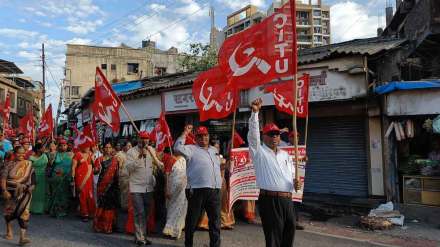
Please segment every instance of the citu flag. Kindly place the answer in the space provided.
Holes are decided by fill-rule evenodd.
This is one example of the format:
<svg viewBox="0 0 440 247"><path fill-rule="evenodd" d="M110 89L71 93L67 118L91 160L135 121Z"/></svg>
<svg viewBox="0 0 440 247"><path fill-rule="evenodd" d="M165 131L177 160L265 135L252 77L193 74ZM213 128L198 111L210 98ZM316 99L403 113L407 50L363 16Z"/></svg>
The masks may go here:
<svg viewBox="0 0 440 247"><path fill-rule="evenodd" d="M238 91L234 90L230 87L227 87L227 79L224 74L218 66L215 66L207 71L200 73L193 84L192 93L199 111L200 121L205 121L209 119L219 119L227 117L230 114L235 111L238 104L239 96Z"/></svg>
<svg viewBox="0 0 440 247"><path fill-rule="evenodd" d="M52 137L54 127L54 123L52 115L52 105L50 104L43 115L41 122L38 129L38 137Z"/></svg>
<svg viewBox="0 0 440 247"><path fill-rule="evenodd" d="M95 87L95 99L92 106L92 109L96 118L112 128L111 129L115 132L119 131L120 124L119 107L121 106L121 102L108 81L100 69L96 66Z"/></svg>
<svg viewBox="0 0 440 247"><path fill-rule="evenodd" d="M74 147L77 149L81 149L87 147L92 147L95 143L93 139L92 127L90 123L89 123L85 125L82 131L75 129L75 131L77 134L76 138L74 140Z"/></svg>
<svg viewBox="0 0 440 247"><path fill-rule="evenodd" d="M10 96L8 93L5 101L4 104L2 111L2 117L4 122L9 122L10 112L10 106L11 108L10 100Z"/></svg>
<svg viewBox="0 0 440 247"><path fill-rule="evenodd" d="M152 133L154 136L154 138L151 138L155 140L156 146L157 151L161 152L167 147L171 147L172 145L172 138L170 130L165 117L165 114L162 112L160 116Z"/></svg>
<svg viewBox="0 0 440 247"><path fill-rule="evenodd" d="M235 131L234 133L233 142L233 147L231 148L237 148L244 144L245 144L245 142L241 136Z"/></svg>
<svg viewBox="0 0 440 247"><path fill-rule="evenodd" d="M19 121L19 132L24 134L27 137L34 141L34 134L35 124L34 117L32 112L33 111L29 109L27 114L22 118Z"/></svg>
<svg viewBox="0 0 440 247"><path fill-rule="evenodd" d="M265 92L269 92L273 94L274 102L277 110L288 114L293 115L294 104L293 95L294 90L293 86L294 84L292 80L285 81L265 86ZM303 74L303 76L297 79L297 117L306 118L308 114L309 83L310 79L309 74Z"/></svg>
<svg viewBox="0 0 440 247"><path fill-rule="evenodd" d="M253 25L249 28L226 39L220 48L218 61L221 69L228 80L227 87L232 87L238 90L252 88L270 82L275 79L287 77L294 75L296 71L297 58L295 20L295 4L292 0L275 10L273 14L264 19L261 23ZM292 7L290 2L293 2Z"/></svg>

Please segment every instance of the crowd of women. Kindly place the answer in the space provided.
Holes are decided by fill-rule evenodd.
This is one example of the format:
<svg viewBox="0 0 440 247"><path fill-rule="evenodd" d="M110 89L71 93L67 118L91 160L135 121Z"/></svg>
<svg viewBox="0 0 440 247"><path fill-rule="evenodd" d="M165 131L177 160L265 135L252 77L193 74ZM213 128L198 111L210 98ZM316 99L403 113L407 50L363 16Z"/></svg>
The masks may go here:
<svg viewBox="0 0 440 247"><path fill-rule="evenodd" d="M24 245L30 242L26 232L31 214L47 214L53 217L59 218L71 215L78 215L83 222L92 221L93 230L101 233L124 232L131 234L135 234L136 212L134 202L130 195L130 174L129 161L127 156L136 146L129 141L115 143L107 142L102 145L86 142L75 146L73 140L60 137L53 141L38 140L33 143L22 135L16 138L6 139L0 131L1 185L4 204L4 215L6 223L6 239L13 240L12 221L16 219L20 227L20 233L19 244ZM162 233L166 238L180 239L185 223L185 219L188 205L184 191L187 186L186 169L186 159L182 156L167 148L162 152L156 154L160 161L154 163L153 172L155 179L154 197L147 215L146 224L147 232L154 233ZM213 137L210 144L218 148L222 164L222 176L221 225L223 229L232 229L235 223L234 214L228 210L228 197L226 160L220 154L220 141ZM244 218L251 223L255 220L255 202L243 202L242 208ZM200 221L199 228L208 229L206 213ZM148 138L147 145L151 148L155 144Z"/></svg>

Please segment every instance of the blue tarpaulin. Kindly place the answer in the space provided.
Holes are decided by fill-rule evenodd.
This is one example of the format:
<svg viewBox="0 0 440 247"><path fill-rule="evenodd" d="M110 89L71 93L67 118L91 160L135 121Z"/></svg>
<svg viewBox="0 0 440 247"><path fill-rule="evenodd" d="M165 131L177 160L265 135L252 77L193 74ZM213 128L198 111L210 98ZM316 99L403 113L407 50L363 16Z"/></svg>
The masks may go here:
<svg viewBox="0 0 440 247"><path fill-rule="evenodd" d="M387 84L376 88L375 91L378 94L386 94L390 93L394 91L403 90L423 89L436 88L440 88L440 80L435 80L437 81L414 81L394 82L390 82Z"/></svg>
<svg viewBox="0 0 440 247"><path fill-rule="evenodd" d="M130 91L138 89L142 87L142 82L140 81L127 81L129 82L116 83L112 84L112 87L114 91L118 94L124 93Z"/></svg>

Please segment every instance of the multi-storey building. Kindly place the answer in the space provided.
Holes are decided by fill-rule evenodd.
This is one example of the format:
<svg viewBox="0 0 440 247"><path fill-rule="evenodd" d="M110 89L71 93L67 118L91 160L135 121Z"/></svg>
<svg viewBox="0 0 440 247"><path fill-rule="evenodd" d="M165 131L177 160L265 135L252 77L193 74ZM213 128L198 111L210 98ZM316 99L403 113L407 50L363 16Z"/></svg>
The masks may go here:
<svg viewBox="0 0 440 247"><path fill-rule="evenodd" d="M71 103L78 102L87 91L94 86L95 76L95 68L100 67L110 83L125 81L139 80L145 77L149 77L174 73L184 71L179 64L179 60L182 55L178 53L177 49L173 47L166 51L158 49L154 41L142 41L142 48L133 48L123 45L116 47L107 47L67 44L64 91L65 93L64 104L67 108Z"/></svg>
<svg viewBox="0 0 440 247"><path fill-rule="evenodd" d="M300 1L296 1L296 17L298 45L299 48L308 48L330 44L331 40L330 29L330 7L322 5L321 0L306 0L309 2ZM227 25L223 30L224 36L227 38L259 22L266 17L266 14L258 10L257 6L249 5L233 13L227 17ZM279 0L272 3L267 12L267 15L271 15L277 8L279 8L290 0Z"/></svg>

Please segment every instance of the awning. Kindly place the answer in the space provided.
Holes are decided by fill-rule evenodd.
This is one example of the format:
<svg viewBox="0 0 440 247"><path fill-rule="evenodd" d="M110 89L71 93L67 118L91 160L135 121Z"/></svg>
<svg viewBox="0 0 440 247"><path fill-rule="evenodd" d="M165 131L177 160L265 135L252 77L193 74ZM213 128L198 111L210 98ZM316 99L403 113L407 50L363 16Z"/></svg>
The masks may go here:
<svg viewBox="0 0 440 247"><path fill-rule="evenodd" d="M440 80L435 80L433 81L408 81L394 82L390 82L387 84L376 88L375 91L378 94L387 94L395 91L406 90L424 89L435 88L440 88Z"/></svg>
<svg viewBox="0 0 440 247"><path fill-rule="evenodd" d="M142 87L142 82L140 81L131 81L127 82L119 83L114 83L113 82L112 87L117 94L125 93L134 90L136 90Z"/></svg>

